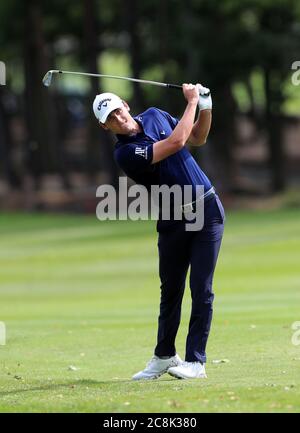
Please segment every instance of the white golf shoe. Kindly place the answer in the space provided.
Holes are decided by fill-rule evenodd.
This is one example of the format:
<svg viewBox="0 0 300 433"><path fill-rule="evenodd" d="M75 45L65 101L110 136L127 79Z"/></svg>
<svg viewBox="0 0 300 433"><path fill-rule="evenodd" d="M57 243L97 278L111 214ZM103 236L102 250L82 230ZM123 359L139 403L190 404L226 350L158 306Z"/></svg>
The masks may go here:
<svg viewBox="0 0 300 433"><path fill-rule="evenodd" d="M168 369L168 373L172 376L181 379L187 379L206 378L207 376L205 370L205 365L200 363L201 362L184 362L180 365L175 367L172 367Z"/></svg>
<svg viewBox="0 0 300 433"><path fill-rule="evenodd" d="M174 356L166 359L158 357L154 355L148 363L145 369L135 374L132 378L132 380L148 380L155 379L159 378L162 374L166 373L170 367L175 367L179 365L183 362L177 354Z"/></svg>

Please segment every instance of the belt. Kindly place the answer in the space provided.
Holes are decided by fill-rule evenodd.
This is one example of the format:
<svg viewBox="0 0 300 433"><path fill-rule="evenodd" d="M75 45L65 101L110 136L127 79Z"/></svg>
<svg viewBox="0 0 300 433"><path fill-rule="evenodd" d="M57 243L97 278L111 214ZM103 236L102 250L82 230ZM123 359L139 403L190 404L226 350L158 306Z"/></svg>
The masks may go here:
<svg viewBox="0 0 300 433"><path fill-rule="evenodd" d="M201 197L198 199L190 203L185 204L181 206L181 209L183 213L186 213L195 211L195 207L196 203L202 201L203 199L204 203L206 203L216 196L216 192L214 187L212 187Z"/></svg>

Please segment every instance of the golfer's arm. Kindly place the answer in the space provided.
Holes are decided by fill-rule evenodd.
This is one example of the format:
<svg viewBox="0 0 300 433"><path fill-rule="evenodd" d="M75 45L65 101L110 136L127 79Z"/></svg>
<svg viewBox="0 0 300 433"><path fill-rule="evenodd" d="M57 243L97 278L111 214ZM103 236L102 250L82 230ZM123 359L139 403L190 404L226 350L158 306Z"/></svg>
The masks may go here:
<svg viewBox="0 0 300 433"><path fill-rule="evenodd" d="M153 148L153 155L152 164L156 163L164 159L182 149L187 141L191 133L193 127L197 105L197 102L188 102L187 106L181 119L169 137L163 140L154 143Z"/></svg>
<svg viewBox="0 0 300 433"><path fill-rule="evenodd" d="M197 120L194 125L192 129L191 133L188 139L189 144L193 145L194 146L200 146L206 143L206 140L210 130L212 118L212 110L206 109L208 110L201 110Z"/></svg>

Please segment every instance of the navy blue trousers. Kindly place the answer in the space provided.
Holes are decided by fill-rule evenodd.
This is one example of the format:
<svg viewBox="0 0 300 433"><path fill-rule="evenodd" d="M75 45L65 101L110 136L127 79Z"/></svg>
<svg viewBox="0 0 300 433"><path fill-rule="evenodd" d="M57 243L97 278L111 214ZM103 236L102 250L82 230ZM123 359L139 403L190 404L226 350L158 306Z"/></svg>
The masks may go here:
<svg viewBox="0 0 300 433"><path fill-rule="evenodd" d="M175 340L180 322L182 300L184 292L187 273L190 265L190 286L192 302L191 313L187 338L185 360L189 362L199 361L205 364L206 360L206 347L212 319L214 294L212 289L213 277L223 234L225 218L224 210L221 202L217 195L204 204L204 225L201 231L185 231L186 221L181 221L167 231L160 232L158 240L159 258L159 271L161 283L161 289L160 312L158 322L157 346L154 353L158 356L174 356L176 352Z"/></svg>

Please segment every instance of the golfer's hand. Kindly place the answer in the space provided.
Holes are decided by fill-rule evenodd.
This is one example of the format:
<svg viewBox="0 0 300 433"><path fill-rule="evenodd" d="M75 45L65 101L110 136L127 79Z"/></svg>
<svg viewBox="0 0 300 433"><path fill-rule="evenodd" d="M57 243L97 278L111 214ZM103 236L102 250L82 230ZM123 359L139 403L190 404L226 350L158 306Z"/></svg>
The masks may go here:
<svg viewBox="0 0 300 433"><path fill-rule="evenodd" d="M199 99L199 92L197 86L194 85L190 83L191 84L187 84L185 83L182 85L183 89L183 93L185 98L189 103L193 103L197 104Z"/></svg>
<svg viewBox="0 0 300 433"><path fill-rule="evenodd" d="M211 96L210 89L205 87L198 83L197 82L197 86L199 94L199 97L198 102L199 110L205 110L212 109L212 100Z"/></svg>

